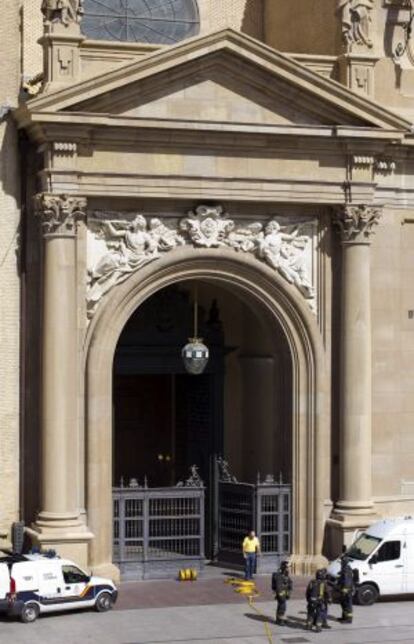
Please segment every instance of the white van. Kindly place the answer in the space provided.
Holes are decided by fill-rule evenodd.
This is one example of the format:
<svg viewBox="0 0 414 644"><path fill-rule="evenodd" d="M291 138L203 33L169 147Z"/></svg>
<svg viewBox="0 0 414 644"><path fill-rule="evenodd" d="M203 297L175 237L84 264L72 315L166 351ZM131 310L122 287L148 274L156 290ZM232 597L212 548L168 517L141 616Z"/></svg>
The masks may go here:
<svg viewBox="0 0 414 644"><path fill-rule="evenodd" d="M348 549L345 554L357 576L358 580L355 596L356 601L362 605L372 605L380 596L414 593L414 519L410 517L383 520L374 524L368 529L360 534ZM336 578L340 570L340 557L328 565L328 573L331 578Z"/></svg>
<svg viewBox="0 0 414 644"><path fill-rule="evenodd" d="M111 580L89 575L72 562L55 556L51 557L39 554L29 555L19 555L7 553L0 557L0 611L12 616L18 616L25 623L33 622L42 613L94 607L99 613L109 610L117 600L117 589Z"/></svg>

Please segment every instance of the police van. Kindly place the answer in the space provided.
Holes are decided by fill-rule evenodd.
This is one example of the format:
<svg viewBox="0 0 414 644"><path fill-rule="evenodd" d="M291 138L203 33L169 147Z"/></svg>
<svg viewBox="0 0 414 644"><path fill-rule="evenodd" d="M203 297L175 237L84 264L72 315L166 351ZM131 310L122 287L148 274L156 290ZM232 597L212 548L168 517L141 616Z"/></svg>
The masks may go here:
<svg viewBox="0 0 414 644"><path fill-rule="evenodd" d="M358 580L355 596L356 601L362 605L371 605L381 596L405 594L414 594L414 520L411 516L393 519L388 519L376 523L359 535L351 546L344 553ZM328 572L331 579L336 578L340 570L340 557L329 565Z"/></svg>
<svg viewBox="0 0 414 644"><path fill-rule="evenodd" d="M27 623L35 621L39 614L83 608L94 608L99 612L109 611L117 600L117 588L111 580L98 577L90 576L71 561L57 557L54 553L49 556L42 554L34 554L22 555L0 551L0 611L9 615L20 617L21 621Z"/></svg>

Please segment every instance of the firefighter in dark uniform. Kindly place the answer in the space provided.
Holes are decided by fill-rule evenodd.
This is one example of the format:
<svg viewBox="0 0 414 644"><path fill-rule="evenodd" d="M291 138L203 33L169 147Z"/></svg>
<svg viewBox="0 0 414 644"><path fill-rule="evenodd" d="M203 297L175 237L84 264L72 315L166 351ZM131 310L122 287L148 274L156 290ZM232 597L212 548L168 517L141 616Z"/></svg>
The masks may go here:
<svg viewBox="0 0 414 644"><path fill-rule="evenodd" d="M275 598L277 602L276 619L276 623L280 625L286 624L286 619L287 601L289 600L292 589L292 581L289 575L289 565L288 561L283 561L280 566L279 570L272 575L272 589L275 593Z"/></svg>
<svg viewBox="0 0 414 644"><path fill-rule="evenodd" d="M354 584L353 571L350 565L348 557L342 557L341 562L341 570L338 579L337 585L340 595L340 601L342 609L342 618L339 620L345 623L352 623L353 617L353 596L355 588Z"/></svg>
<svg viewBox="0 0 414 644"><path fill-rule="evenodd" d="M315 579L311 580L306 590L307 608L307 629L311 631L314 625L317 632L321 632L322 628L330 628L327 622L328 605L331 600L330 592L327 580L327 573L326 569L321 569L316 572Z"/></svg>

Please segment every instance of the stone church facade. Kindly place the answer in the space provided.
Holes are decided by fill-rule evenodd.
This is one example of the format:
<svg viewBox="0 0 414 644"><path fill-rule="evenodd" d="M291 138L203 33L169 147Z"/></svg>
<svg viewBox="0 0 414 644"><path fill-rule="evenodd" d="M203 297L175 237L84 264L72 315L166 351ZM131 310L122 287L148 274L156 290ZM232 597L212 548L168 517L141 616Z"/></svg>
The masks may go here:
<svg viewBox="0 0 414 644"><path fill-rule="evenodd" d="M192 284L198 284L201 311L222 334L222 386L215 403L222 432L220 447L240 480L253 480L257 472L283 477L292 487L292 561L297 571L307 572L379 517L406 515L414 512L414 402L414 295L412 275L414 251L414 44L404 38L410 9L404 0L327 0L322 11L318 0L203 0L177 3L182 8L167 20L149 12L130 36L106 17L96 18L93 0L54 2L4 0L0 96L1 180L0 201L1 294L0 338L2 395L0 402L0 544L9 544L12 523L22 519L33 542L52 547L99 572L118 576L112 553L112 489L118 477L151 474L154 447L146 436L163 424L152 407L147 425L135 412L124 387L133 386L132 400L158 400L168 371L168 341L163 339L161 363L145 352L157 333L169 334L179 318L176 303L167 322L158 312L155 325L139 322L139 311L163 292L175 303L191 297ZM132 364L132 338L139 328L141 358L118 375L116 364ZM185 448L175 419L174 454ZM174 419L183 394L170 403ZM130 409L128 419L119 415L119 406Z"/></svg>

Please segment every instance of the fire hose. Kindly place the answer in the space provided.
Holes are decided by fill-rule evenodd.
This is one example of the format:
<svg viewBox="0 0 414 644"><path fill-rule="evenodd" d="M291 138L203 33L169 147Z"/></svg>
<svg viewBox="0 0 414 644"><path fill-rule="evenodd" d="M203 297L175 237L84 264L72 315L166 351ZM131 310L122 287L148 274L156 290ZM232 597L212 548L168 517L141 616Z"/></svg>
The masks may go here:
<svg viewBox="0 0 414 644"><path fill-rule="evenodd" d="M246 597L248 604L257 614L263 618L264 628L269 644L273 644L273 639L267 616L256 606L254 600L261 595L260 594L257 589L256 584L252 581L244 580L236 578L230 578L224 582L234 587L235 592Z"/></svg>

